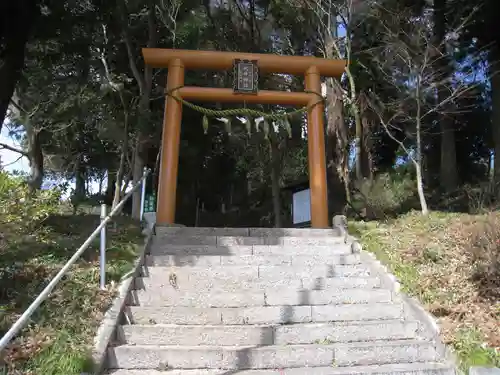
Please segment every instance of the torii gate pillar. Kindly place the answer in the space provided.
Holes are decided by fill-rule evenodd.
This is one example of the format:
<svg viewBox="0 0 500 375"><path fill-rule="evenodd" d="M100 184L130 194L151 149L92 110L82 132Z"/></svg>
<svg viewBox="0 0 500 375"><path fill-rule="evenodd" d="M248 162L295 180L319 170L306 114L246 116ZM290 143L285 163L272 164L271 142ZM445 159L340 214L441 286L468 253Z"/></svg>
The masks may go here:
<svg viewBox="0 0 500 375"><path fill-rule="evenodd" d="M159 185L157 205L157 223L173 224L175 220L176 200L178 166L180 139L182 108L182 104L170 96L166 96L163 128L162 137L162 143L159 178ZM167 90L171 90L184 84L184 66L181 60L175 59L168 64Z"/></svg>
<svg viewBox="0 0 500 375"><path fill-rule="evenodd" d="M168 67L167 90L179 88L171 93L187 100L226 102L237 102L309 106L307 121L309 172L311 203L311 227L316 228L328 228L328 212L324 125L324 105L317 102L321 93L321 75L339 78L345 69L346 62L342 60L331 60L302 56L283 56L267 54L254 54L208 51L198 51L143 48L143 53L146 64L153 67ZM185 69L230 70L235 59L246 60L257 60L260 71L272 73L299 74L305 76L305 85L307 92L260 91L256 94L238 94L229 89L218 88L184 87ZM167 95L164 115L157 209L157 224L173 224L175 220L177 182L182 104L171 97Z"/></svg>

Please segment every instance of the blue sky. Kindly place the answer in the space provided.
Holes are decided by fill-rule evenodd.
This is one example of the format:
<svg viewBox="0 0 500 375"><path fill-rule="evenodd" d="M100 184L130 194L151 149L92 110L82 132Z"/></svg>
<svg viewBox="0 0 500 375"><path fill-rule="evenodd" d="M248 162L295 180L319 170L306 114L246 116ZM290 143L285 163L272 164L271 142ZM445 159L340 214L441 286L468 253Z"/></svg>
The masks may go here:
<svg viewBox="0 0 500 375"><path fill-rule="evenodd" d="M27 172L29 169L29 163L26 157L23 157L19 159L20 155L12 151L4 149L0 149L0 158L2 167L6 170L11 172L15 170L18 170ZM8 136L7 122L3 124L2 129L0 136L0 142L12 146L21 148L19 144L18 144Z"/></svg>
<svg viewBox="0 0 500 375"><path fill-rule="evenodd" d="M29 163L28 159L24 156L20 158L20 156L18 153L8 150L4 149L0 149L0 157L2 169L10 172L19 171L25 172L29 172ZM5 122L2 127L2 130L0 134L0 142L17 148L21 148L20 144L11 138L8 134L9 132L7 127L9 123ZM97 193L99 188L99 184L93 180L90 187L91 192ZM70 194L69 190L64 196L65 198ZM106 181L105 179L103 186L106 186ZM51 181L47 181L49 186Z"/></svg>

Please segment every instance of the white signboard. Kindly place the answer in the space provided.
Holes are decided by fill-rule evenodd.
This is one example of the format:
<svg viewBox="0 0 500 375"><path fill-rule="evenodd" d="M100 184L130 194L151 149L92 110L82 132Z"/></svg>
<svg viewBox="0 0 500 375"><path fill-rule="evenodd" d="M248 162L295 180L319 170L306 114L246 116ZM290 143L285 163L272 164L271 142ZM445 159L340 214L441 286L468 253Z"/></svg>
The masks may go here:
<svg viewBox="0 0 500 375"><path fill-rule="evenodd" d="M293 194L293 202L292 207L293 213L293 224L298 224L311 221L310 205L311 207L310 198L310 189L306 189Z"/></svg>

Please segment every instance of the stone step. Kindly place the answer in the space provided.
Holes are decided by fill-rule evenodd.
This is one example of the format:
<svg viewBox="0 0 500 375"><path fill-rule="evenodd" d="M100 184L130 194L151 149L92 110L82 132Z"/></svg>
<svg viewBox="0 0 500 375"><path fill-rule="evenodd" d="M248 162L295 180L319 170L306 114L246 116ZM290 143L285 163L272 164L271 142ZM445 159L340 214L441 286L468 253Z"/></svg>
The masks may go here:
<svg viewBox="0 0 500 375"><path fill-rule="evenodd" d="M109 369L126 368L156 369L163 367L174 369L277 369L285 367L313 367L370 365L396 363L406 363L436 361L438 354L432 342L417 340L395 340L393 341L373 341L324 345L299 345L277 346L247 347L189 346L122 345L108 349L108 365Z"/></svg>
<svg viewBox="0 0 500 375"><path fill-rule="evenodd" d="M203 326L170 324L166 325L159 324L153 325L128 325L117 327L118 342L141 345L172 345L193 346L197 345L216 346L286 345L295 344L330 344L338 342L349 342L379 340L416 339L419 326L418 322L394 320L381 321L360 321L329 323L317 323L293 324L281 326L263 325L207 325Z"/></svg>
<svg viewBox="0 0 500 375"><path fill-rule="evenodd" d="M173 272L177 277L181 276L191 281L201 279L206 280L249 279L247 278L267 280L298 279L306 278L311 276L328 278L341 277L365 277L370 276L370 270L368 266L361 264L355 265L321 265L303 266L299 265L257 266L234 266L230 265L206 267L179 267L175 266L167 267L142 267L141 271L143 276L159 278L162 277L168 281L170 276Z"/></svg>
<svg viewBox="0 0 500 375"><path fill-rule="evenodd" d="M332 288L342 289L349 288L363 288L368 289L380 287L381 283L380 279L376 277L361 277L309 278L285 278L278 280L272 280L257 278L236 277L232 279L216 279L190 278L183 273L176 274L177 290L216 290L223 292L242 290L253 290L257 291L274 288L288 288L292 290L308 289L309 290L320 290ZM169 277L170 273L141 278L137 277L134 282L135 289L152 290L156 288L173 288L170 282Z"/></svg>
<svg viewBox="0 0 500 375"><path fill-rule="evenodd" d="M317 277L313 279L311 278L302 278L302 289L315 290L321 290L331 288L345 289L346 288L363 288L368 289L381 287L381 282L380 278L371 276L369 277L345 277L325 278Z"/></svg>
<svg viewBox="0 0 500 375"><path fill-rule="evenodd" d="M335 278L336 277L366 277L370 276L370 270L369 266L362 264L349 265L329 264L324 264L322 265L315 265L309 266L305 265L277 266L258 266L258 270L259 278L274 279L272 280L287 278L305 278L313 275L317 277Z"/></svg>
<svg viewBox="0 0 500 375"><path fill-rule="evenodd" d="M156 235L158 237L162 237L178 235L187 236L249 236L249 228L227 228L219 227L221 228L211 227L165 227L158 224L155 229Z"/></svg>
<svg viewBox="0 0 500 375"><path fill-rule="evenodd" d="M197 235L183 235L173 234L175 235L156 236L153 240L153 244L170 245L207 245L223 247L227 246L242 245L250 246L255 245L290 246L330 246L344 244L344 237L336 236L297 237L272 237L268 236L264 237L236 236Z"/></svg>
<svg viewBox="0 0 500 375"><path fill-rule="evenodd" d="M251 265L255 266L268 265L296 265L307 266L323 264L342 265L361 264L360 254L353 254L331 255L327 257L319 255L298 255L294 256L283 254L272 254L270 255L245 255L223 256L216 255L212 256L188 256L166 255L147 255L146 260L146 265L151 266L159 266L208 267L222 265Z"/></svg>
<svg viewBox="0 0 500 375"><path fill-rule="evenodd" d="M387 320L382 322L372 320L370 321L353 321L349 322L325 323L296 324L279 326L274 329L273 340L273 345L310 344L328 344L344 342L369 341L378 340L391 340L414 339L418 338L419 323L415 321Z"/></svg>
<svg viewBox="0 0 500 375"><path fill-rule="evenodd" d="M313 367L291 368L275 369L253 370L242 370L237 372L237 375L366 375L455 375L457 374L453 367L447 364L430 362L422 363L406 363L363 366L335 367L330 366L324 367ZM109 375L231 375L225 370L200 369L192 370L176 370L164 371L149 369L150 370L121 369L109 372Z"/></svg>
<svg viewBox="0 0 500 375"><path fill-rule="evenodd" d="M314 237L337 236L337 231L330 228L324 229L300 228L221 228L199 227L168 227L156 226L156 235L159 237L176 235L191 236L238 236L261 237Z"/></svg>
<svg viewBox="0 0 500 375"><path fill-rule="evenodd" d="M311 255L299 254L293 256L286 254L281 255L273 254L267 255L260 255L225 257L221 257L221 265L247 265L270 266L277 266L281 265L306 267L322 265L356 265L361 263L361 258L360 254L331 254L326 257L321 255L309 254Z"/></svg>
<svg viewBox="0 0 500 375"><path fill-rule="evenodd" d="M223 293L211 290L207 291L177 290L168 285L166 288L157 288L150 290L135 290L130 293L129 304L144 306L175 306L198 307L233 307L294 305L326 305L362 303L380 303L393 301L391 291L383 289L352 289L294 290L287 288L281 289L277 288L263 291L239 292L239 291Z"/></svg>
<svg viewBox="0 0 500 375"><path fill-rule="evenodd" d="M149 253L154 256L161 255L175 255L179 259L191 259L200 257L217 256L227 257L232 256L253 255L254 251L254 246L227 246L227 247L212 245L180 245L164 244L155 239L154 239ZM286 254L284 247L276 246L272 246L272 248L276 248L275 253L281 255Z"/></svg>
<svg viewBox="0 0 500 375"><path fill-rule="evenodd" d="M372 303L368 304L351 304L324 306L269 306L234 308L209 308L183 307L177 306L167 307L128 306L124 311L128 321L133 324L172 324L195 325L212 325L225 324L230 325L253 324L283 324L317 322L347 321L400 319L403 313L402 305L391 303Z"/></svg>
<svg viewBox="0 0 500 375"><path fill-rule="evenodd" d="M220 256L224 257L250 255L260 255L264 256L273 255L279 255L294 256L303 255L329 258L335 255L346 255L352 253L350 245L345 243L325 246L297 246L265 245L244 246L240 245L223 246L209 245L191 245L181 244L177 245L160 243L156 241L151 245L150 255L176 255L178 259L193 259L193 257L210 256Z"/></svg>

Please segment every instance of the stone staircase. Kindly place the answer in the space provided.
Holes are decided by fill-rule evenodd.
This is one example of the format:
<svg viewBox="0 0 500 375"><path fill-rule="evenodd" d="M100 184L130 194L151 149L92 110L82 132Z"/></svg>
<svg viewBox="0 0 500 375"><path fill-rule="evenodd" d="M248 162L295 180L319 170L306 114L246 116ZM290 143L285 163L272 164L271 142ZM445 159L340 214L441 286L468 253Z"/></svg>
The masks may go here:
<svg viewBox="0 0 500 375"><path fill-rule="evenodd" d="M339 236L331 229L276 229L202 228L158 227L140 276L135 279L135 289L130 293L122 324L117 329L115 342L108 348L107 368L110 374L121 375L343 375L351 374L446 375L456 374L455 367L445 354L445 349L419 313L414 310L396 290L381 266L365 252L353 253L352 239Z"/></svg>

